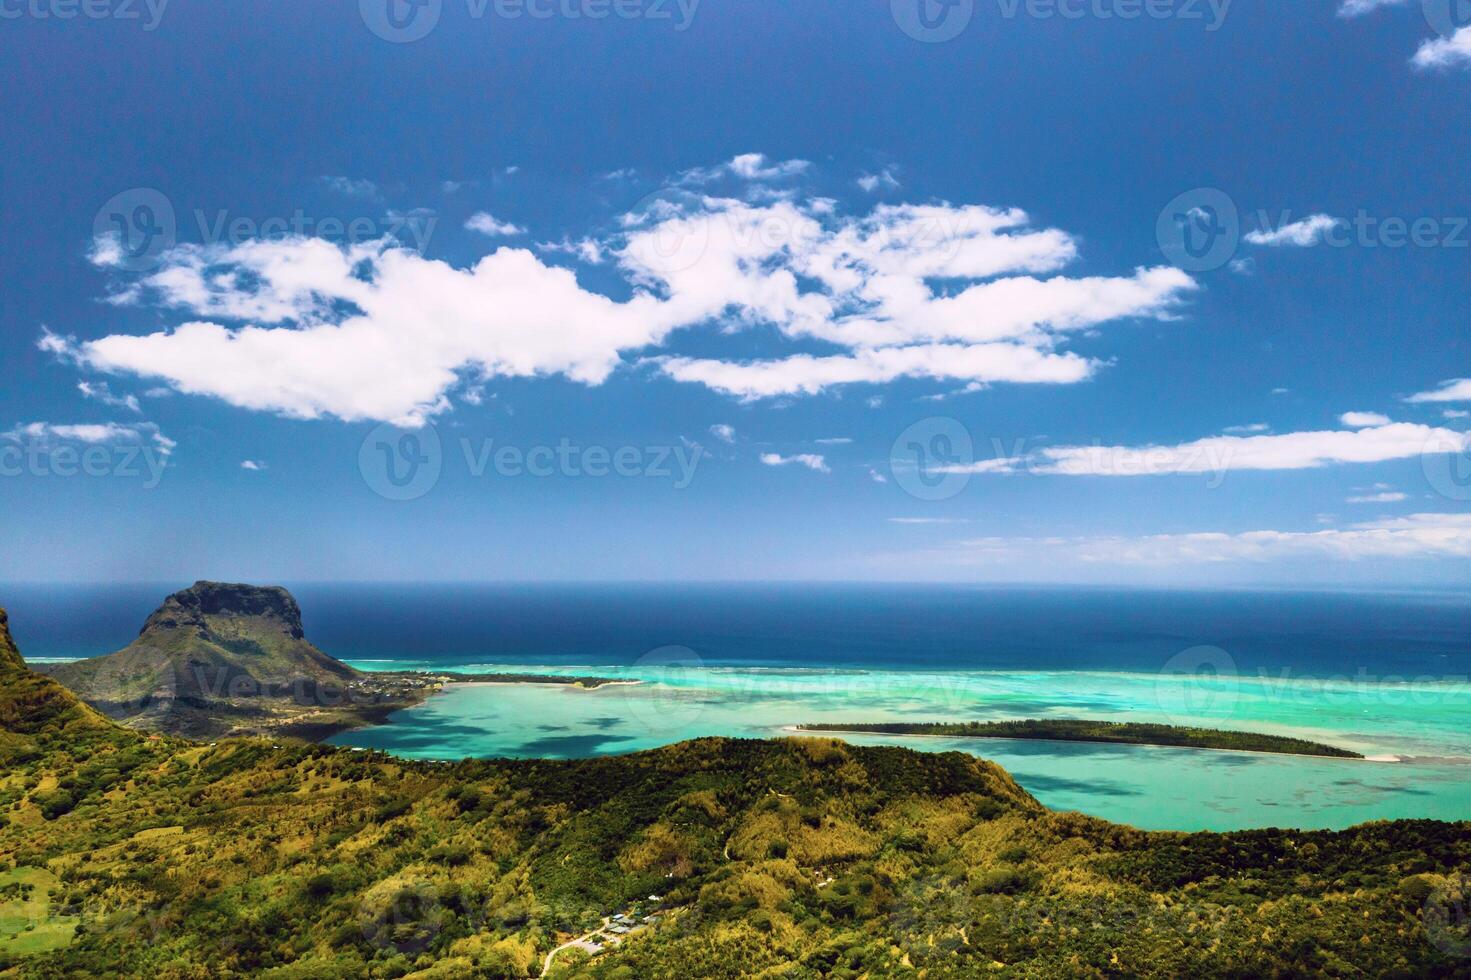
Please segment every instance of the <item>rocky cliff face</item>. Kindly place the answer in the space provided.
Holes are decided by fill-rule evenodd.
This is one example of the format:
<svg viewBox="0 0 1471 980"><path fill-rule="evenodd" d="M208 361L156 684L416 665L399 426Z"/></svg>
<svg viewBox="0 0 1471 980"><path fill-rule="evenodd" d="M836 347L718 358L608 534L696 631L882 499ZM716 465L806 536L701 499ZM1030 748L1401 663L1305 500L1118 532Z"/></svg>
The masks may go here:
<svg viewBox="0 0 1471 980"><path fill-rule="evenodd" d="M210 639L213 621L220 619L253 619L255 630L264 631L278 630L289 638L299 640L304 638L300 609L294 597L284 588L200 581L190 588L173 594L148 618L140 632L140 636L159 630L194 630L201 638Z"/></svg>
<svg viewBox="0 0 1471 980"><path fill-rule="evenodd" d="M0 672L19 669L25 669L25 664L11 636L8 625L8 616L4 609L0 607Z"/></svg>

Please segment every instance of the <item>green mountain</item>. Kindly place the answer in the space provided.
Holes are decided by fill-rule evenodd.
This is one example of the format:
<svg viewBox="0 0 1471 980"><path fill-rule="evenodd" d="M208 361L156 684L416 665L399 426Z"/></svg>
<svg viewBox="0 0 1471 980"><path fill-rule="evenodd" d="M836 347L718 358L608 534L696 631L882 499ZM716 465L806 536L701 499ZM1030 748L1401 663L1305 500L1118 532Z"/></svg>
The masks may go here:
<svg viewBox="0 0 1471 980"><path fill-rule="evenodd" d="M0 712L0 977L104 976L329 978L586 977L948 978L967 977L1259 977L1471 976L1471 937L1465 916L1471 825L1419 820L1375 823L1340 832L1150 833L1040 806L998 766L968 755L850 746L827 737L762 741L707 738L622 757L569 761L414 762L317 745L237 738L208 745L134 732L97 717L50 680L8 661L0 676L0 703L27 706Z"/></svg>
<svg viewBox="0 0 1471 980"><path fill-rule="evenodd" d="M140 728L203 737L282 730L292 724L324 724L363 705L353 696L364 675L317 649L305 639L299 606L286 589L202 581L170 596L146 621L136 641L112 654L48 668L53 677L110 717ZM388 697L382 701L401 708L403 699Z"/></svg>
<svg viewBox="0 0 1471 980"><path fill-rule="evenodd" d="M54 680L30 671L10 635L7 612L0 607L0 764L12 763L19 759L33 756L37 751L37 736L75 735L86 730L111 729L110 723Z"/></svg>

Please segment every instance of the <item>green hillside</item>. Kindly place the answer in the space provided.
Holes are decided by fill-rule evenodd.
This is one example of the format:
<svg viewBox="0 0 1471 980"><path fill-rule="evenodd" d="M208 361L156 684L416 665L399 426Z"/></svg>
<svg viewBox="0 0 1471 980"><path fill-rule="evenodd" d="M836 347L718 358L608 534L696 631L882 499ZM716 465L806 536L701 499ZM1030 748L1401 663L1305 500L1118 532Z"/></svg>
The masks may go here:
<svg viewBox="0 0 1471 980"><path fill-rule="evenodd" d="M579 761L404 762L375 753L240 738L210 746L134 732L96 718L49 679L14 668L0 677L0 692L28 706L1 719L9 748L0 782L0 972L18 976L521 977L538 975L552 949L584 936L553 958L551 975L600 977L1345 976L1471 976L1459 874L1471 867L1471 825L1416 821L1372 824L1342 832L1150 833L1042 808L999 767L966 754L855 747L822 737L771 741L703 739L635 755Z"/></svg>

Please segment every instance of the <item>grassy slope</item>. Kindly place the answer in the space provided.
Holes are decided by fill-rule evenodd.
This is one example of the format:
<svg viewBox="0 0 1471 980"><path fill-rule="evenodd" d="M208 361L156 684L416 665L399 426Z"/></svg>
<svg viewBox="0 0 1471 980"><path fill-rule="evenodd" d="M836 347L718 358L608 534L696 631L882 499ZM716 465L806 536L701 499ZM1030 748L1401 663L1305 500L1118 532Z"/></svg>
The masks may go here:
<svg viewBox="0 0 1471 980"><path fill-rule="evenodd" d="M1267 734L1158 724L1060 719L978 722L906 723L865 723L802 725L803 730L857 733L1076 741L1202 748L1345 758L1364 758L1361 754L1308 740Z"/></svg>
<svg viewBox="0 0 1471 980"><path fill-rule="evenodd" d="M142 736L98 720L47 679L10 670L0 691L25 690L24 751L0 760L0 868L47 871L56 881L45 929L79 920L78 936L62 950L26 958L0 947L19 975L117 974L180 977L256 974L278 977L528 976L555 942L655 893L668 911L661 925L590 963L571 956L556 972L611 977L784 976L972 976L1002 968L1016 975L1471 975L1467 960L1445 955L1446 931L1425 931L1424 908L1471 858L1471 826L1422 821L1375 824L1340 833L1153 834L1042 808L997 766L964 754L853 747L825 738L764 741L704 739L625 757L578 761L402 762L375 754L238 739L210 747Z"/></svg>

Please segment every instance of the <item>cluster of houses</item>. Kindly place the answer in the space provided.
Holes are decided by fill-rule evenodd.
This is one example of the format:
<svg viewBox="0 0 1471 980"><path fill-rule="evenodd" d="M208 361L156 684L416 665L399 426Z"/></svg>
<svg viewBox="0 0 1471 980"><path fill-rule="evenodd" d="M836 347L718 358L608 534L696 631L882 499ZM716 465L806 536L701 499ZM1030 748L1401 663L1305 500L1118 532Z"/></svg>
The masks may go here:
<svg viewBox="0 0 1471 980"><path fill-rule="evenodd" d="M595 954L602 951L607 945L618 945L627 934L655 925L663 912L657 908L648 912L642 912L639 906L635 905L626 911L617 913L610 917L607 924L598 934L590 936L585 947L590 952ZM663 900L660 895L649 895L647 901L653 905Z"/></svg>

